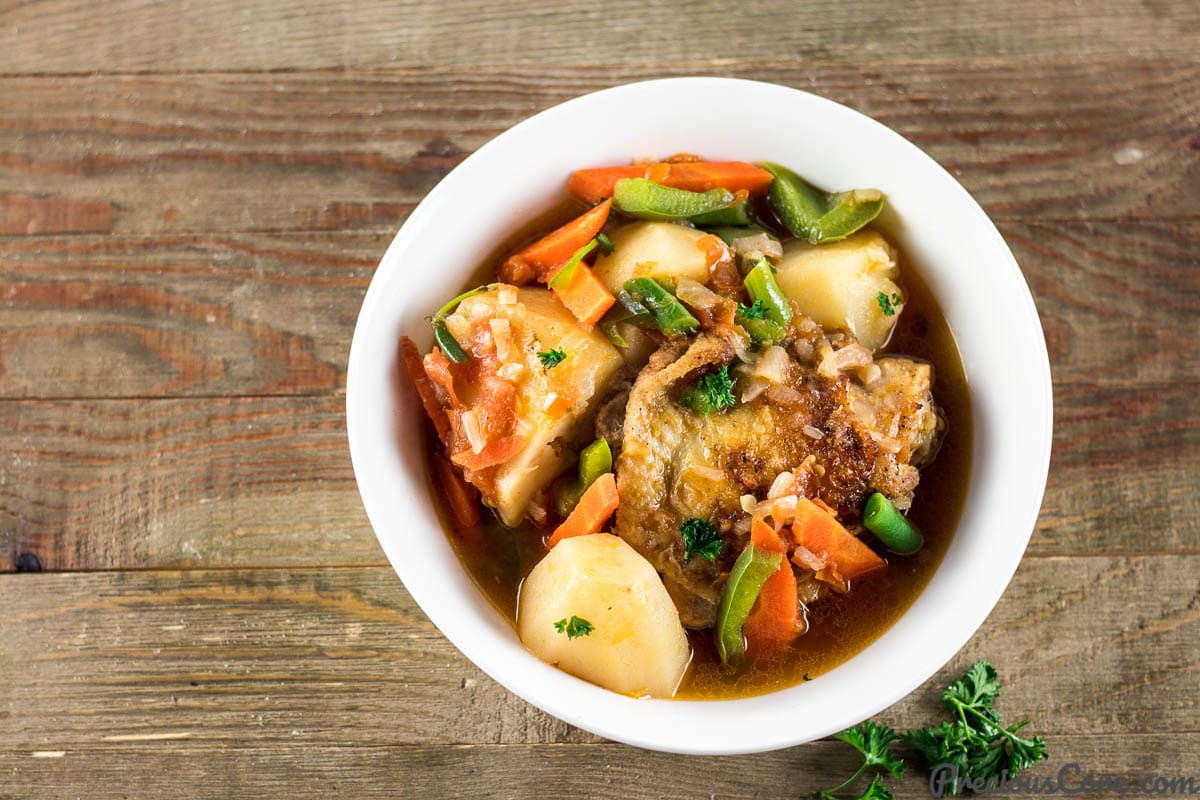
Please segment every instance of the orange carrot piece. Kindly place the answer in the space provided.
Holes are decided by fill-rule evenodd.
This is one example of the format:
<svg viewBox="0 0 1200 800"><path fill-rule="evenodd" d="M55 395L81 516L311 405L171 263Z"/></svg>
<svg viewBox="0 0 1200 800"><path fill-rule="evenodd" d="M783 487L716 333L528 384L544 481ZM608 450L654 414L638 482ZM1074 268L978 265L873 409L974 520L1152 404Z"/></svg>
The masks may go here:
<svg viewBox="0 0 1200 800"><path fill-rule="evenodd" d="M478 454L468 448L453 455L453 461L466 469L473 470L479 470L498 465L510 460L525 448L528 443L528 437L517 435L510 435L488 442Z"/></svg>
<svg viewBox="0 0 1200 800"><path fill-rule="evenodd" d="M766 190L774 179L770 173L746 162L697 162L661 162L650 164L585 169L574 172L567 183L569 191L589 202L596 202L603 198L612 196L616 182L625 178L646 178L666 186L698 192L720 187L734 192L745 191L755 195Z"/></svg>
<svg viewBox="0 0 1200 800"><path fill-rule="evenodd" d="M440 453L433 456L434 475L438 489L444 497L451 512L456 530L461 531L473 528L480 523L480 494L476 488L465 481L462 475Z"/></svg>
<svg viewBox="0 0 1200 800"><path fill-rule="evenodd" d="M562 304L575 315L580 322L587 326L595 325L615 303L615 297L604 284L586 264L581 263L574 266L574 272L568 285L564 287L553 287L553 291Z"/></svg>
<svg viewBox="0 0 1200 800"><path fill-rule="evenodd" d="M420 398L426 412L433 424L439 438L443 443L448 444L451 431L451 426L446 410L442 407L430 378L425 371L420 353L415 343L407 335L400 338L400 351L409 377Z"/></svg>
<svg viewBox="0 0 1200 800"><path fill-rule="evenodd" d="M512 256L504 265L501 272L511 277L521 277L531 275L543 280L547 278L551 271L567 262L574 253L598 235L608 218L612 203L609 199Z"/></svg>
<svg viewBox="0 0 1200 800"><path fill-rule="evenodd" d="M609 472L600 476L585 490L575 508L554 532L547 543L548 548L552 548L560 541L566 538L600 532L612 514L616 511L619 501L614 473Z"/></svg>
<svg viewBox="0 0 1200 800"><path fill-rule="evenodd" d="M764 584L743 628L748 652L763 652L776 651L789 643L802 633L805 627L799 612L796 578L790 562L784 557L778 570L770 576ZM786 544L773 527L756 516L752 521L751 542L757 547L773 552L786 553Z"/></svg>
<svg viewBox="0 0 1200 800"><path fill-rule="evenodd" d="M855 537L830 514L808 498L800 498L796 506L793 532L797 545L802 546L826 563L826 568L817 572L817 578L827 582L844 591L849 590L849 582L886 566L886 562L865 544Z"/></svg>

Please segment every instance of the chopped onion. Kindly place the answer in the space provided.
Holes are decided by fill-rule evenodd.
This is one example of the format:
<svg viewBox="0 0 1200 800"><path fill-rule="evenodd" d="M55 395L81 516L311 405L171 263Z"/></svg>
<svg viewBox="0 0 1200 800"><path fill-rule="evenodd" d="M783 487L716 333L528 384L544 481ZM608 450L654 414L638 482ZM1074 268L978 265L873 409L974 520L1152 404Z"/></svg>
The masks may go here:
<svg viewBox="0 0 1200 800"><path fill-rule="evenodd" d="M806 548L802 546L797 546L792 555L792 560L799 565L815 571L820 571L826 567L826 562Z"/></svg>
<svg viewBox="0 0 1200 800"><path fill-rule="evenodd" d="M498 376L510 382L516 382L522 375L525 369L524 365L518 361L514 361L503 364L499 367L497 371Z"/></svg>
<svg viewBox="0 0 1200 800"><path fill-rule="evenodd" d="M517 304L518 300L518 295L517 291L514 287L506 285L501 285L497 291L497 304L504 306Z"/></svg>
<svg viewBox="0 0 1200 800"><path fill-rule="evenodd" d="M745 494L740 496L740 503L742 510L748 513L753 513L756 507L758 500L751 494Z"/></svg>
<svg viewBox="0 0 1200 800"><path fill-rule="evenodd" d="M772 483L767 495L768 499L773 500L788 494L794 494L796 490L796 480L794 474L788 471L780 472Z"/></svg>
<svg viewBox="0 0 1200 800"><path fill-rule="evenodd" d="M766 349L753 364L752 373L776 384L783 384L786 380L789 361L786 351L777 344Z"/></svg>
<svg viewBox="0 0 1200 800"><path fill-rule="evenodd" d="M512 350L512 341L511 328L507 319L501 318L493 318L489 322L497 357L502 362L508 362Z"/></svg>
<svg viewBox="0 0 1200 800"><path fill-rule="evenodd" d="M474 410L463 411L461 416L461 420L464 432L467 438L473 453L478 454L482 451L486 443Z"/></svg>
<svg viewBox="0 0 1200 800"><path fill-rule="evenodd" d="M770 387L766 393L766 399L777 405L784 406L794 406L799 405L803 402L804 396L797 390L790 386L777 384Z"/></svg>
<svg viewBox="0 0 1200 800"><path fill-rule="evenodd" d="M811 425L805 424L802 429L805 435L815 440L819 440L823 438L824 434L821 430Z"/></svg>
<svg viewBox="0 0 1200 800"><path fill-rule="evenodd" d="M708 310L716 307L723 299L720 295L716 294L694 279L686 277L679 277L676 284L676 295L679 300L692 307L701 310Z"/></svg>
<svg viewBox="0 0 1200 800"><path fill-rule="evenodd" d="M771 515L775 523L777 529L786 524L790 523L794 517L798 501L798 497L794 494L788 494L773 500L771 504Z"/></svg>
<svg viewBox="0 0 1200 800"><path fill-rule="evenodd" d="M740 402L747 403L755 399L763 393L767 388L769 384L761 378L755 377L751 377L740 382L742 389L740 397Z"/></svg>
<svg viewBox="0 0 1200 800"><path fill-rule="evenodd" d="M754 259L762 257L781 258L783 254L782 243L763 232L752 235L739 237L731 241L731 246L736 253L748 259Z"/></svg>
<svg viewBox="0 0 1200 800"><path fill-rule="evenodd" d="M447 328L455 340L461 344L471 341L471 324L464 316L457 314L452 314L444 319Z"/></svg>

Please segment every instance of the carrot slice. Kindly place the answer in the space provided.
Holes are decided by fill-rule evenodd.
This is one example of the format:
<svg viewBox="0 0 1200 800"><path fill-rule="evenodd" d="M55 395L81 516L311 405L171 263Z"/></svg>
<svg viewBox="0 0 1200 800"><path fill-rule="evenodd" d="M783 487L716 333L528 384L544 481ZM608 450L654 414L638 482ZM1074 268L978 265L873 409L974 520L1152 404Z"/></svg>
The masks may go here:
<svg viewBox="0 0 1200 800"><path fill-rule="evenodd" d="M520 435L510 435L488 442L477 454L468 448L453 455L453 461L466 469L473 470L479 470L505 463L523 450L528 443L528 438Z"/></svg>
<svg viewBox="0 0 1200 800"><path fill-rule="evenodd" d="M797 545L802 546L826 563L826 568L817 572L816 577L844 591L848 591L851 581L884 567L887 563L865 544L855 537L830 514L808 498L799 498L796 506L793 532Z"/></svg>
<svg viewBox="0 0 1200 800"><path fill-rule="evenodd" d="M608 472L596 479L584 492L575 508L554 532L547 543L549 549L563 539L600 532L608 520L618 507L619 501L614 473Z"/></svg>
<svg viewBox="0 0 1200 800"><path fill-rule="evenodd" d="M508 259L502 269L502 275L507 280L517 280L522 283L535 278L545 280L551 271L567 262L575 252L595 238L607 220L612 204L609 199L534 243Z"/></svg>
<svg viewBox="0 0 1200 800"><path fill-rule="evenodd" d="M461 531L473 528L480 523L480 495L477 489L465 481L461 474L439 453L433 456L434 471L439 490L445 499L452 515L456 530Z"/></svg>
<svg viewBox="0 0 1200 800"><path fill-rule="evenodd" d="M593 168L575 171L568 182L568 190L588 202L596 202L603 198L612 196L616 182L625 178L645 178L669 187L700 192L719 187L735 192L742 191L755 194L765 191L774 179L770 173L746 162L723 162L697 161L693 162L660 162L651 164Z"/></svg>
<svg viewBox="0 0 1200 800"><path fill-rule="evenodd" d="M439 402L436 391L424 368L419 350L413 340L403 335L400 340L400 351L409 377L421 400L427 415L432 422L439 438L444 443L448 445L451 431L451 425L446 411Z"/></svg>
<svg viewBox="0 0 1200 800"><path fill-rule="evenodd" d="M770 576L764 584L743 628L743 633L746 638L748 652L763 652L776 651L791 642L804 631L804 624L800 616L796 578L790 562L784 557L778 570ZM786 553L786 545L774 528L756 516L752 521L751 534L751 543L770 552Z"/></svg>
<svg viewBox="0 0 1200 800"><path fill-rule="evenodd" d="M553 291L563 305L574 314L581 323L588 326L595 325L615 303L615 297L604 284L586 264L576 264L568 286L562 287L553 287Z"/></svg>

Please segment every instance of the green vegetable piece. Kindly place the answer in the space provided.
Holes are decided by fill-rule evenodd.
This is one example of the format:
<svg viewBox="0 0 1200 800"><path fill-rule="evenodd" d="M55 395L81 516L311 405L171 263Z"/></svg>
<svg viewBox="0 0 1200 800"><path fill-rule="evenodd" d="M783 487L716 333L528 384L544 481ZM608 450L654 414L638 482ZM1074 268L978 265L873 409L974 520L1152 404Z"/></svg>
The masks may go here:
<svg viewBox="0 0 1200 800"><path fill-rule="evenodd" d="M566 359L567 355L565 351L561 348L552 348L547 351L540 351L536 354L545 369L550 369L556 366Z"/></svg>
<svg viewBox="0 0 1200 800"><path fill-rule="evenodd" d="M756 303L761 302L765 310L765 318L785 327L792 318L792 310L790 304L775 280L773 268L766 259L760 259L745 277L744 283L752 301Z"/></svg>
<svg viewBox="0 0 1200 800"><path fill-rule="evenodd" d="M793 235L800 239L815 243L821 241L818 224L828 209L828 201L825 194L785 167L769 162L762 162L759 166L773 175L774 179L768 191L768 201L780 220Z"/></svg>
<svg viewBox="0 0 1200 800"><path fill-rule="evenodd" d="M883 494L876 492L867 499L863 514L863 523L889 550L900 555L912 555L919 551L923 544L923 537L919 531Z"/></svg>
<svg viewBox="0 0 1200 800"><path fill-rule="evenodd" d="M734 406L737 402L732 390L733 381L728 372L728 367L723 365L715 372L704 376L687 389L681 397L681 402L684 406L707 415Z"/></svg>
<svg viewBox="0 0 1200 800"><path fill-rule="evenodd" d="M453 298L440 308L430 319L433 327L435 342L452 363L463 363L469 360L470 356L461 346L450 332L444 320L464 300L495 288L496 284L488 284L465 292Z"/></svg>
<svg viewBox="0 0 1200 800"><path fill-rule="evenodd" d="M736 196L727 190L718 188L703 192L694 192L667 187L644 178L624 178L615 183L613 198L613 205L625 215L639 219L656 220L682 220L728 208L735 203Z"/></svg>
<svg viewBox="0 0 1200 800"><path fill-rule="evenodd" d="M464 363L470 359L470 355L464 350L450 332L443 319L438 319L433 322L434 338L437 345L451 362L457 364Z"/></svg>
<svg viewBox="0 0 1200 800"><path fill-rule="evenodd" d="M876 301L885 317L890 317L896 314L903 303L903 301L899 294L893 292L890 296L881 291L877 292Z"/></svg>
<svg viewBox="0 0 1200 800"><path fill-rule="evenodd" d="M623 289L631 298L646 308L653 318L656 327L669 336L689 333L699 328L699 323L686 309L683 304L654 279L645 277L635 277L625 282Z"/></svg>
<svg viewBox="0 0 1200 800"><path fill-rule="evenodd" d="M628 323L645 328L656 328L654 317L646 307L636 300L627 292L623 290L616 294L616 302L599 323L601 329L615 346L623 349L630 346L618 329L619 323Z"/></svg>
<svg viewBox="0 0 1200 800"><path fill-rule="evenodd" d="M614 244L608 236L602 232L596 235L596 240L603 256L611 255L614 250Z"/></svg>
<svg viewBox="0 0 1200 800"><path fill-rule="evenodd" d="M565 618L554 623L555 630L561 633L566 633L569 640L588 635L595 630L594 625L585 619L572 615L569 620Z"/></svg>
<svg viewBox="0 0 1200 800"><path fill-rule="evenodd" d="M774 179L768 191L768 200L779 218L793 235L812 244L837 241L845 238L875 219L882 210L885 197L877 190L870 189L841 192L831 195L821 191L787 168L768 162L759 165L772 174Z"/></svg>
<svg viewBox="0 0 1200 800"><path fill-rule="evenodd" d="M681 536L685 549L684 554L685 562L698 555L709 561L713 561L723 548L724 542L718 531L709 520L697 518L689 518L682 523L680 527Z"/></svg>
<svg viewBox="0 0 1200 800"><path fill-rule="evenodd" d="M600 438L581 451L577 479L559 483L555 490L554 499L556 510L564 519L574 509L583 493L592 483L602 475L613 470L612 451L606 439Z"/></svg>
<svg viewBox="0 0 1200 800"><path fill-rule="evenodd" d="M751 212L751 205L749 201L743 200L725 208L692 216L689 221L698 226L750 226L754 221Z"/></svg>
<svg viewBox="0 0 1200 800"><path fill-rule="evenodd" d="M564 288L570 285L576 268L583 258L600 245L597 239L593 239L573 253L570 259L553 275L548 284L551 289Z"/></svg>
<svg viewBox="0 0 1200 800"><path fill-rule="evenodd" d="M817 223L818 242L825 243L841 240L857 231L876 218L881 212L884 202L884 196L877 190L870 189L841 192L832 196L828 210Z"/></svg>
<svg viewBox="0 0 1200 800"><path fill-rule="evenodd" d="M714 633L718 652L725 666L737 667L745 656L745 642L742 629L765 582L779 567L783 554L768 551L749 544L736 560L726 582L718 609Z"/></svg>
<svg viewBox="0 0 1200 800"><path fill-rule="evenodd" d="M759 300L755 300L749 308L739 303L735 313L735 322L742 326L755 344L764 345L774 345L781 341L786 331L785 327L766 317L766 304Z"/></svg>
<svg viewBox="0 0 1200 800"><path fill-rule="evenodd" d="M925 728L909 730L900 739L905 745L920 753L931 769L936 765L949 764L957 774L960 781L949 787L949 793L958 794L967 783L978 780L989 786L996 786L1002 779L1016 777L1020 772L1047 757L1044 737L1024 738L1017 733L1028 721L1005 727L998 711L992 707L992 702L1001 692L995 669L987 661L978 661L964 675L951 684L943 694L943 702L955 721Z"/></svg>

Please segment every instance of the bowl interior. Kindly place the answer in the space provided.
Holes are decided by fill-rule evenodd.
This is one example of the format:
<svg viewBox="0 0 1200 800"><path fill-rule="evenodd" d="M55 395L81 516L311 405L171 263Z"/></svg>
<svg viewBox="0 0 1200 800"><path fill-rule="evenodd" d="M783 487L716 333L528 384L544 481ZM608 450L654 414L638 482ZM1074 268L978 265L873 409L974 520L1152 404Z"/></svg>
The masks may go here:
<svg viewBox="0 0 1200 800"><path fill-rule="evenodd" d="M630 84L568 101L519 124L480 149L443 180L416 209L388 248L363 303L352 344L347 389L348 428L354 469L366 510L383 549L412 596L440 629L467 657L511 691L561 719L614 740L663 751L716 754L762 751L812 740L856 723L898 700L932 675L961 648L990 612L1014 573L1038 516L1049 461L1052 399L1046 346L1031 296L1012 255L986 215L954 179L910 142L858 112L810 94L770 84L718 78L685 78ZM425 317L455 291L510 231L562 199L566 176L576 168L686 151L716 159L771 160L786 164L818 185L831 189L873 186L886 192L892 213L888 231L937 296L957 340L970 388L974 421L972 480L957 533L928 587L894 626L854 658L810 682L768 695L729 701L637 700L613 694L544 664L522 648L513 630L475 587L447 542L429 496L419 435L420 405L399 374L397 338L406 333L426 348L432 339Z"/></svg>

